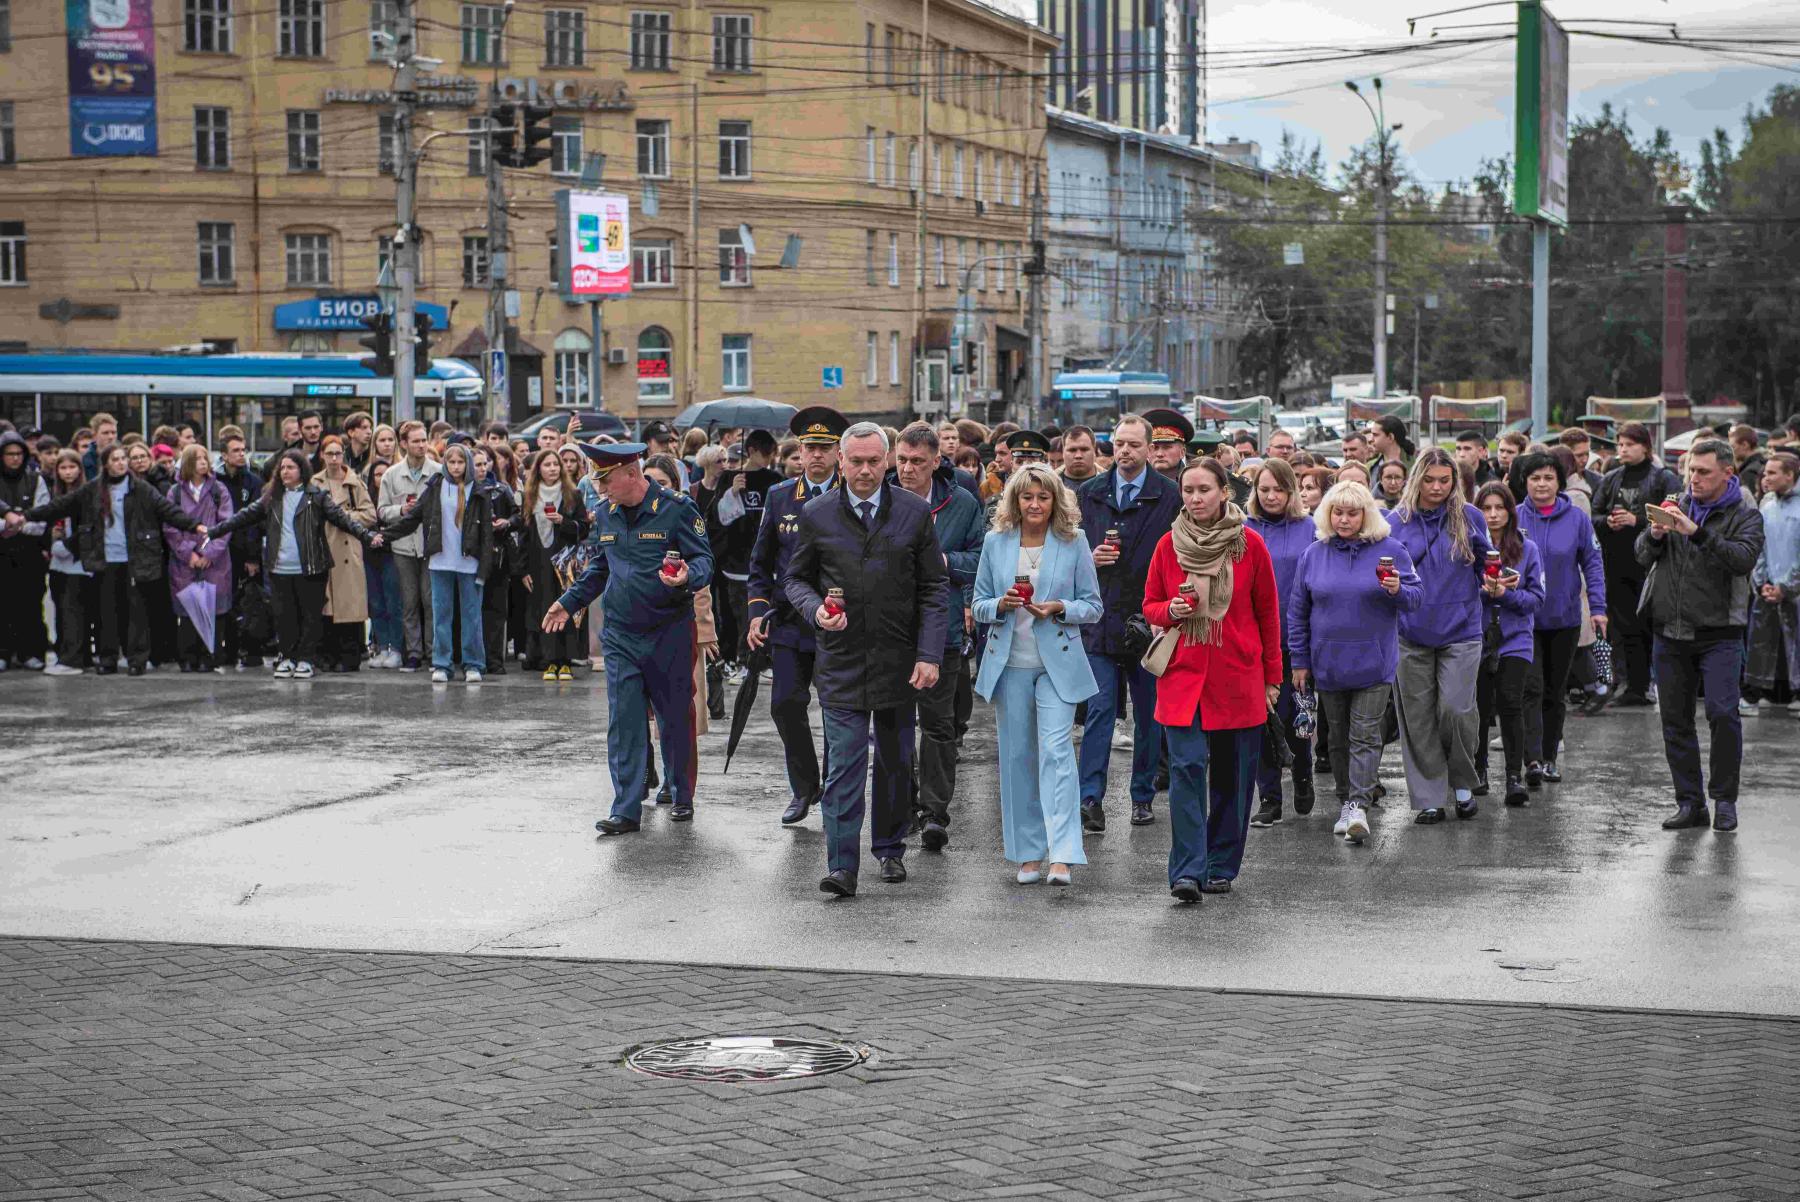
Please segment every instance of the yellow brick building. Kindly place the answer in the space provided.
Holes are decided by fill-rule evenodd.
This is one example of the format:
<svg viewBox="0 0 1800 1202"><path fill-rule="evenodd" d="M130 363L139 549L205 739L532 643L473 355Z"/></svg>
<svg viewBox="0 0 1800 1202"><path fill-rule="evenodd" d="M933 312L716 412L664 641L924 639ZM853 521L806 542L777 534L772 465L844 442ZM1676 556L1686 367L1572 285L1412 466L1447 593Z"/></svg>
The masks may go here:
<svg viewBox="0 0 1800 1202"><path fill-rule="evenodd" d="M419 54L441 61L423 71L414 143L434 133L419 169L420 300L449 311L434 354L479 356L492 252L486 233L484 140L460 133L479 126L495 96L554 106L555 157L532 171L504 171L511 235L509 284L517 293L509 415L591 399L586 375L589 307L563 301L551 276L555 194L604 156L599 188L632 198L634 294L603 305L604 405L627 416L671 416L687 403L738 392L895 417L914 409L916 346L941 365L964 273L979 311L971 400L992 405L1025 388L1022 339L1030 209L1042 172L1045 115L1032 77L1054 40L1032 26L968 0L795 0L754 4L523 0L515 5L416 0ZM371 296L396 223L391 138L393 0L153 0L157 155L91 158L78 151L63 2L11 0L0 70L0 336L9 350L155 349L206 343L241 351L355 352L361 331L291 320L298 302ZM944 397L948 375L934 365L931 397ZM828 367L841 373L841 388L823 388ZM101 10L132 0L83 0Z"/></svg>

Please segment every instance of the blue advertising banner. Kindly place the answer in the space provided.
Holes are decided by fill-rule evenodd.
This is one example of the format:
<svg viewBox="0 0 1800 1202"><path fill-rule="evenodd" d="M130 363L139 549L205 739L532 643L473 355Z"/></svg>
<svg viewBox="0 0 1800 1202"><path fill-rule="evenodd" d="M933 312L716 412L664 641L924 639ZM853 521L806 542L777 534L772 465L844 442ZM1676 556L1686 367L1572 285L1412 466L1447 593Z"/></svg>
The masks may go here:
<svg viewBox="0 0 1800 1202"><path fill-rule="evenodd" d="M382 303L376 295L360 295L315 298L285 303L275 307L273 317L275 330L350 331L364 329L361 321L382 311ZM449 327L449 315L447 307L418 301L415 312L430 317L434 329L441 331Z"/></svg>
<svg viewBox="0 0 1800 1202"><path fill-rule="evenodd" d="M126 156L155 156L158 152L155 88L155 31L152 0L65 0L68 32L68 64L71 155L79 157Z"/></svg>

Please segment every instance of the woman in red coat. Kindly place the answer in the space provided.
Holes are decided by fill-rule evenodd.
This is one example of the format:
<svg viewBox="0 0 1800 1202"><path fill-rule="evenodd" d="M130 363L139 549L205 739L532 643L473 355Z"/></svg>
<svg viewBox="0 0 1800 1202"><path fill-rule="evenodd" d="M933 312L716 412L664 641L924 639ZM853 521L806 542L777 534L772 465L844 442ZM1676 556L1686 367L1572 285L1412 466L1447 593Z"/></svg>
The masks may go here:
<svg viewBox="0 0 1800 1202"><path fill-rule="evenodd" d="M1155 716L1168 735L1172 848L1168 865L1171 895L1186 903L1198 903L1202 892L1227 893L1241 865L1259 762L1262 727L1279 694L1282 672L1278 590L1270 556L1260 536L1245 527L1245 513L1230 501L1230 479L1222 464L1212 458L1189 461L1181 476L1182 512L1154 551L1145 588L1143 614L1154 627L1179 626L1179 638L1159 675Z"/></svg>

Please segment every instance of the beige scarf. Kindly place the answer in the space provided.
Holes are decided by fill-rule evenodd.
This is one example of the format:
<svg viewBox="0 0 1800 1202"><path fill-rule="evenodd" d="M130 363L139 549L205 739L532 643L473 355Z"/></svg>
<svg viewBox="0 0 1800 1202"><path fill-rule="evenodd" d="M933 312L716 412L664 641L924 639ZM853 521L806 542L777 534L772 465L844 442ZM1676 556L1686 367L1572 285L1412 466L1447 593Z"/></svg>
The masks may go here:
<svg viewBox="0 0 1800 1202"><path fill-rule="evenodd" d="M1244 513L1234 502L1226 501L1221 515L1209 526L1200 526L1182 509L1172 527L1172 544L1178 563L1195 590L1196 609L1175 628L1161 632L1141 660L1144 668L1159 677L1164 674L1180 642L1222 644L1222 623L1232 600L1235 562L1241 558L1245 549Z"/></svg>

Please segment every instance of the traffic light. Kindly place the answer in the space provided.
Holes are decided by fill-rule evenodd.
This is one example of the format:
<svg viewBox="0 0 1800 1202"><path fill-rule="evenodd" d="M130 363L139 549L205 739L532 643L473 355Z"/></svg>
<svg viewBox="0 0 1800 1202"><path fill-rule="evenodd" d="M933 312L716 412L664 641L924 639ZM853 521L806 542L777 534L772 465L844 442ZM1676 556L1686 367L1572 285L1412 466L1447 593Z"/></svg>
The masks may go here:
<svg viewBox="0 0 1800 1202"><path fill-rule="evenodd" d="M1023 274L1027 276L1042 276L1047 274L1047 264L1046 259L1047 245L1045 241L1040 239L1030 242L1031 256L1023 270Z"/></svg>
<svg viewBox="0 0 1800 1202"><path fill-rule="evenodd" d="M395 364L393 356L392 333L393 328L391 315L384 311L362 318L360 323L372 332L360 338L358 343L373 353L361 359L361 364L380 377L393 377Z"/></svg>
<svg viewBox="0 0 1800 1202"><path fill-rule="evenodd" d="M518 107L523 123L517 150L510 165L517 168L528 169L551 158L554 132L549 123L554 114L554 109L549 106L525 104Z"/></svg>
<svg viewBox="0 0 1800 1202"><path fill-rule="evenodd" d="M422 379L428 376L432 365L431 349L433 340L431 335L432 319L427 313L415 313L414 320L416 339L413 347L414 379Z"/></svg>
<svg viewBox="0 0 1800 1202"><path fill-rule="evenodd" d="M501 105L489 111L489 127L493 132L488 134L493 162L503 166L513 166L516 155L516 136L517 108L512 105Z"/></svg>

